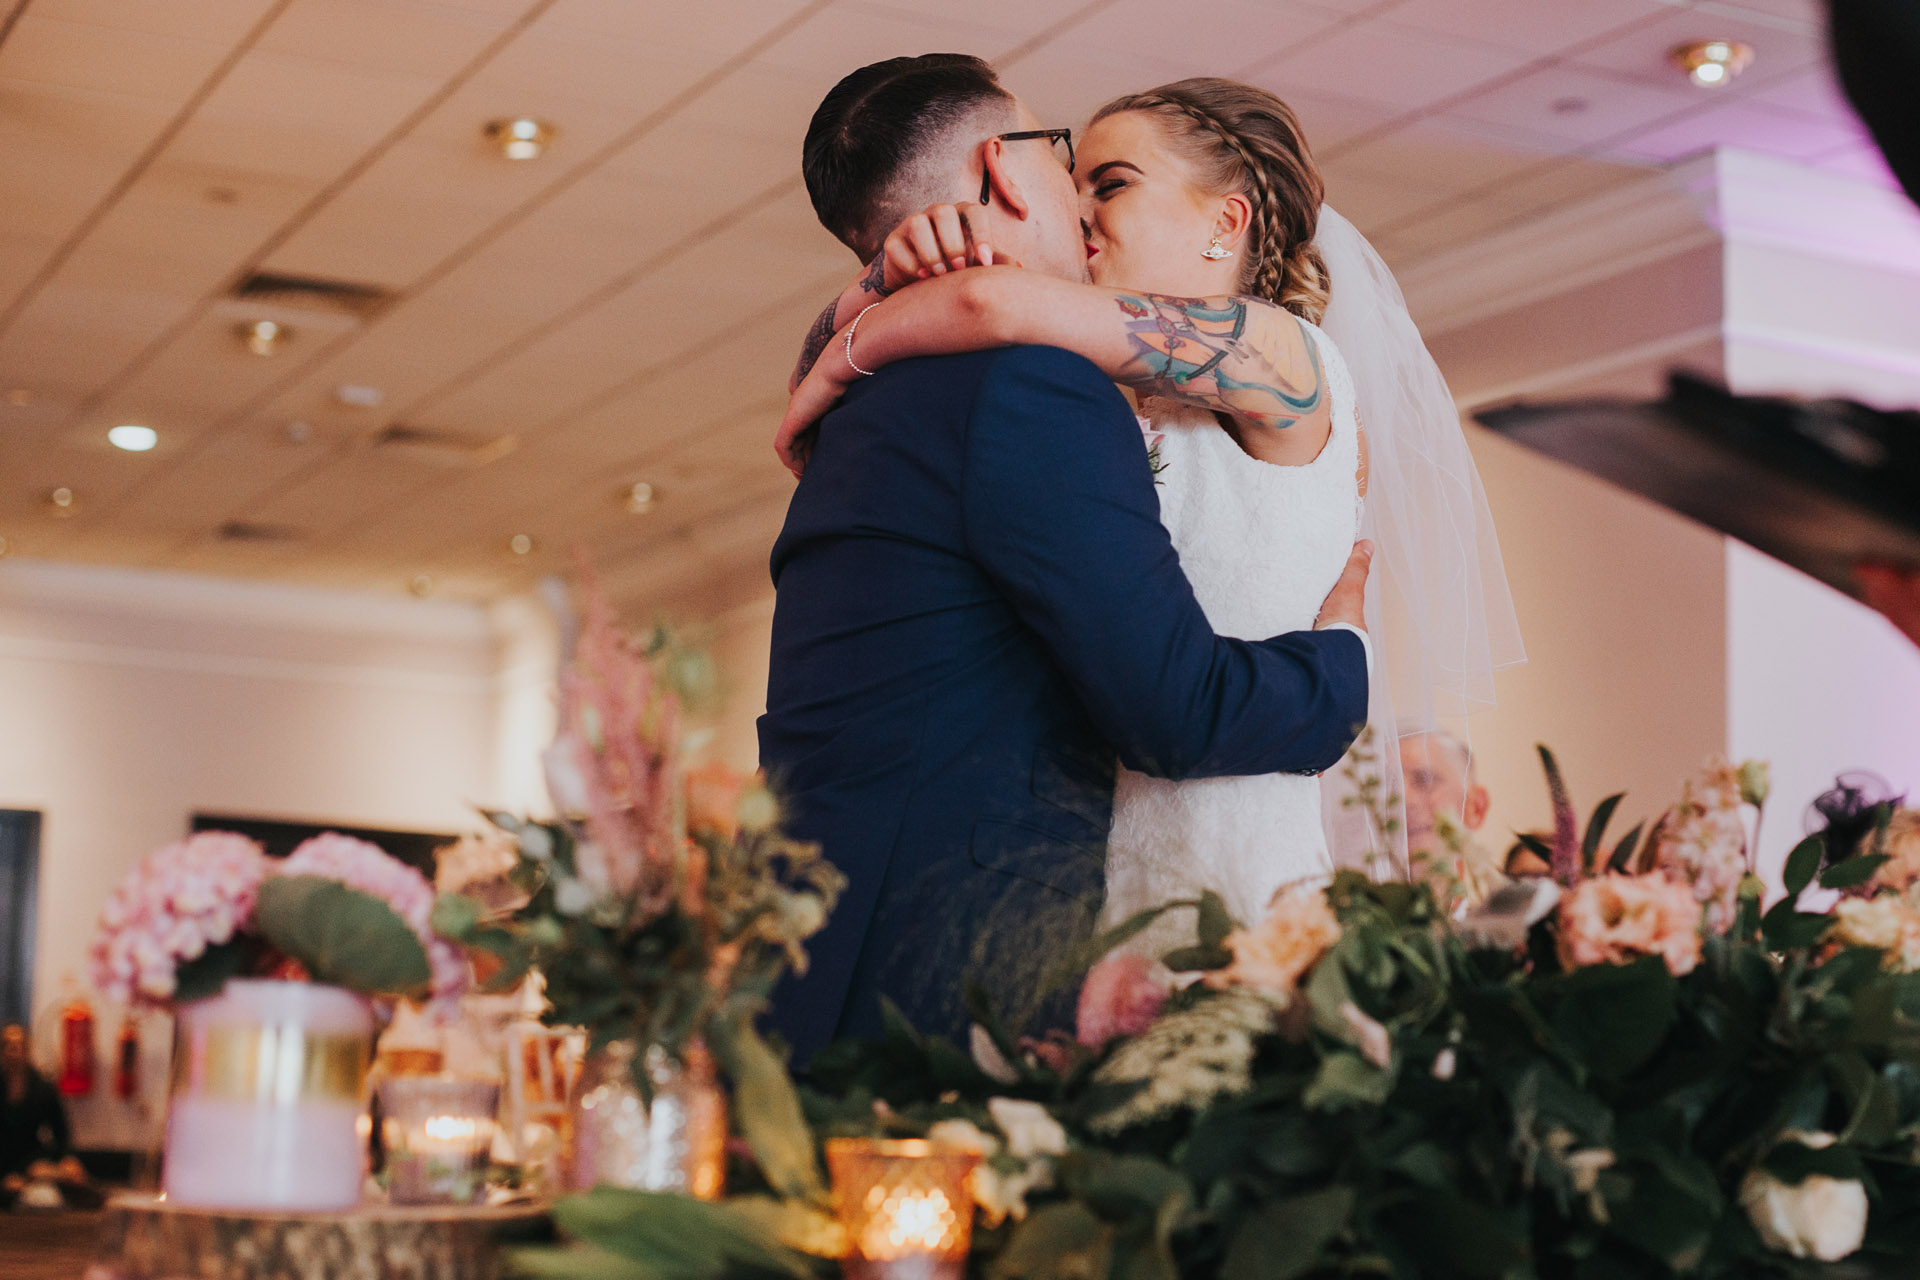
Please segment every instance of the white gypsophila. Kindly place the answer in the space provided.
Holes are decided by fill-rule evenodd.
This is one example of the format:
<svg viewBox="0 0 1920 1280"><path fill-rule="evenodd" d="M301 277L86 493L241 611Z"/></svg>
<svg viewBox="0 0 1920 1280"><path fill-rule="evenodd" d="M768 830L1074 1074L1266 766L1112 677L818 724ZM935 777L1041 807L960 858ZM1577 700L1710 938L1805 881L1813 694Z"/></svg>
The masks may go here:
<svg viewBox="0 0 1920 1280"><path fill-rule="evenodd" d="M1792 1186L1757 1166L1748 1172L1740 1187L1739 1200L1764 1244L1770 1249L1797 1257L1832 1262L1854 1253L1863 1244L1869 1208L1867 1194L1861 1182L1815 1174ZM1814 1149L1833 1145L1834 1135L1826 1133L1789 1133L1783 1137Z"/></svg>
<svg viewBox="0 0 1920 1280"><path fill-rule="evenodd" d="M998 1097L989 1100L987 1104L990 1115L1005 1137L1009 1152L1024 1160L1064 1156L1067 1151L1067 1135L1060 1123L1038 1102Z"/></svg>
<svg viewBox="0 0 1920 1280"><path fill-rule="evenodd" d="M1029 1191L1051 1184L1050 1161L1043 1173L1030 1164L1012 1171L997 1166L1002 1147L999 1141L969 1121L957 1118L938 1121L928 1129L927 1139L934 1144L973 1153L981 1158L970 1179L974 1200L989 1226L997 1226L1008 1218L1023 1220L1027 1211L1025 1197Z"/></svg>
<svg viewBox="0 0 1920 1280"><path fill-rule="evenodd" d="M1123 1043L1093 1075L1099 1085L1142 1085L1119 1105L1093 1118L1088 1124L1095 1132L1112 1133L1185 1109L1201 1109L1218 1098L1245 1092L1251 1085L1250 1067L1257 1037L1272 1030L1277 1006L1254 990L1240 987L1161 1017L1139 1036Z"/></svg>

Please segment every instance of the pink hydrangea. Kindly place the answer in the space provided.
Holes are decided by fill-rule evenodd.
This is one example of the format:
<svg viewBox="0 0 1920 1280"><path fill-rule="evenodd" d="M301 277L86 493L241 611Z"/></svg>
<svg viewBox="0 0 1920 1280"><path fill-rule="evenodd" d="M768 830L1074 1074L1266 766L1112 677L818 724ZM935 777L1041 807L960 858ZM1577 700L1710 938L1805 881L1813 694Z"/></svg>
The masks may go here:
<svg viewBox="0 0 1920 1280"><path fill-rule="evenodd" d="M1676 977L1690 972L1701 960L1700 907L1689 887L1656 872L1637 876L1607 874L1580 882L1563 897L1558 909L1558 951L1562 965L1569 969L1599 964L1624 964L1644 956L1659 955Z"/></svg>
<svg viewBox="0 0 1920 1280"><path fill-rule="evenodd" d="M1719 934L1731 927L1736 917L1739 886L1747 871L1747 839L1739 768L1718 758L1685 783L1681 802L1667 815L1658 833L1654 864L1671 879L1690 887L1695 901L1706 908L1707 928Z"/></svg>
<svg viewBox="0 0 1920 1280"><path fill-rule="evenodd" d="M304 841L278 868L280 874L319 876L335 880L387 902L423 942L432 971L432 998L437 1002L459 998L469 984L469 970L460 949L432 931L430 919L435 900L434 887L421 872L395 859L371 843L330 831Z"/></svg>
<svg viewBox="0 0 1920 1280"><path fill-rule="evenodd" d="M178 964L199 958L209 947L228 942L250 919L259 886L270 868L259 844L240 835L205 831L147 854L115 888L102 909L91 955L93 983L102 994L121 1002L164 1002L175 996Z"/></svg>
<svg viewBox="0 0 1920 1280"><path fill-rule="evenodd" d="M1170 985L1164 970L1141 955L1115 951L1093 966L1083 983L1077 1007L1076 1038L1080 1044L1097 1052L1113 1039L1141 1034L1158 1016L1169 997Z"/></svg>

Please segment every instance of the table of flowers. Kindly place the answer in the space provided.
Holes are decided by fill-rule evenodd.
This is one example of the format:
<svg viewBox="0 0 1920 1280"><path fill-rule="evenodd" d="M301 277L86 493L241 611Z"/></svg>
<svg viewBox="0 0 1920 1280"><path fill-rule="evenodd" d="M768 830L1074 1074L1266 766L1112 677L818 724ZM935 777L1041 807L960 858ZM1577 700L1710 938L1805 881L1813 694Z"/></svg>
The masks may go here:
<svg viewBox="0 0 1920 1280"><path fill-rule="evenodd" d="M1863 1276L1905 1273L1920 1237L1920 821L1893 803L1855 804L1791 852L1774 902L1750 866L1751 833L1767 795L1764 766L1710 765L1654 823L1608 838L1621 797L1607 797L1583 825L1545 749L1554 831L1529 839L1549 874L1509 879L1457 831L1409 880L1347 872L1283 891L1262 920L1234 921L1211 894L1140 915L1060 959L1057 981L1079 985L1077 1025L1030 1039L1001 1024L987 992L968 993L979 1029L966 1047L925 1036L896 1016L882 1040L833 1046L797 1082L754 1018L834 905L841 878L820 851L781 834L777 800L756 782L679 764L682 661L658 639L632 641L591 596L547 769L558 820L489 814L494 865L460 891L439 894L338 843L271 868L236 845L191 844L156 853L109 905L98 955L102 982L179 1004L180 1044L165 1177L171 1201L231 1205L262 1177L235 1154L290 1142L338 1175L332 1208L361 1203L354 1121L363 1111L371 999L455 999L473 955L501 990L540 974L548 1024L576 1029L586 1045L551 1208L562 1242L508 1252L514 1273L595 1280L979 1276L1002 1280L1286 1280L1291 1277ZM222 1065L221 1035L262 1035L298 1023L305 1037L271 1106ZM1158 914L1191 921L1190 942L1165 956L1140 950ZM249 1006L262 975L295 980Z"/></svg>

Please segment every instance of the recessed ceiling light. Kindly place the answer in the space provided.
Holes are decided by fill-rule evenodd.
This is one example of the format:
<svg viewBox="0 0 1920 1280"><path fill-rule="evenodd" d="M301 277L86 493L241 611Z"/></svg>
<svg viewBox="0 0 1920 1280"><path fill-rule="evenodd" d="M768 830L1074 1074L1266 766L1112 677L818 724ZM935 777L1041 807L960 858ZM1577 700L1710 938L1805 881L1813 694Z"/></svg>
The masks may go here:
<svg viewBox="0 0 1920 1280"><path fill-rule="evenodd" d="M124 451L135 452L144 452L152 449L156 446L158 438L156 430L146 426L131 424L123 424L110 429L107 434L109 442L115 447Z"/></svg>
<svg viewBox="0 0 1920 1280"><path fill-rule="evenodd" d="M408 589L414 596L423 598L431 595L435 587L434 579L429 574L421 573L413 576L408 583Z"/></svg>
<svg viewBox="0 0 1920 1280"><path fill-rule="evenodd" d="M1749 66L1756 55L1753 47L1742 42L1727 40L1695 41L1675 48L1669 56L1671 62L1687 73L1693 84L1705 88L1724 87Z"/></svg>
<svg viewBox="0 0 1920 1280"><path fill-rule="evenodd" d="M486 136L500 148L504 156L511 160L530 160L538 157L556 132L551 125L530 117L490 121L485 127Z"/></svg>
<svg viewBox="0 0 1920 1280"><path fill-rule="evenodd" d="M50 490L46 496L46 501L56 516L67 516L72 514L77 506L77 496L70 487L61 486Z"/></svg>
<svg viewBox="0 0 1920 1280"><path fill-rule="evenodd" d="M376 387L354 384L341 384L336 389L335 394L338 401L343 405L355 408L369 408L376 407L384 400L383 392Z"/></svg>
<svg viewBox="0 0 1920 1280"><path fill-rule="evenodd" d="M275 355L293 337L293 331L288 327L273 320L262 319L243 323L237 327L237 334L246 347L255 355L264 357Z"/></svg>
<svg viewBox="0 0 1920 1280"><path fill-rule="evenodd" d="M630 514L644 514L651 511L656 497L654 486L646 482L637 482L623 492L624 505Z"/></svg>
<svg viewBox="0 0 1920 1280"><path fill-rule="evenodd" d="M535 541L530 535L523 533L512 535L509 541L509 549L515 556L525 556L531 554L535 547Z"/></svg>

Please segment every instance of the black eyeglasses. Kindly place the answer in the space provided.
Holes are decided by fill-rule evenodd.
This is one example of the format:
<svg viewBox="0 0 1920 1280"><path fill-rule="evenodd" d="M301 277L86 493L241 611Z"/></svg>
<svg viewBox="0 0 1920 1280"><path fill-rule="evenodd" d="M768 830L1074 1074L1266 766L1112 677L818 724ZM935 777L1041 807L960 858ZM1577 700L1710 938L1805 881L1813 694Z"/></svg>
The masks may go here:
<svg viewBox="0 0 1920 1280"><path fill-rule="evenodd" d="M1012 132L994 136L988 141L997 140L1005 141L1047 139L1053 143L1056 156L1061 158L1066 169L1071 175L1075 164L1073 143L1069 127L1048 129ZM983 166L983 182L979 203L983 206L990 204L991 186L991 174Z"/></svg>

